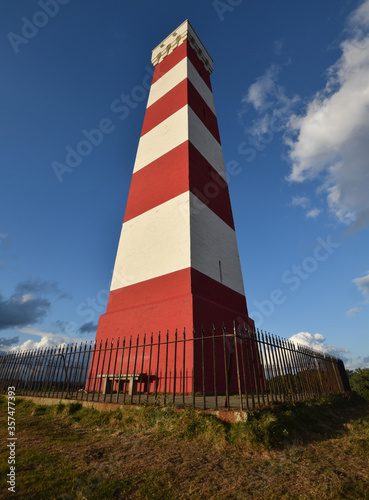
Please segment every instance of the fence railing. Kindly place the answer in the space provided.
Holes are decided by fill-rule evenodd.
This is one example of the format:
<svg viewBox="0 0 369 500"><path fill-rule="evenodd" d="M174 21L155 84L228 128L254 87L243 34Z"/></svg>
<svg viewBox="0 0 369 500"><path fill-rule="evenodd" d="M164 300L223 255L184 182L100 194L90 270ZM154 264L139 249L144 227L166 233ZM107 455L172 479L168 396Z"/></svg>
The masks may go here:
<svg viewBox="0 0 369 500"><path fill-rule="evenodd" d="M218 409L222 408L246 410L270 406L277 403L307 400L322 395L342 393L350 390L343 362L336 358L261 331L254 332L241 328L228 332L224 328L216 333L214 327L211 332L192 333L189 337L186 332L162 335L155 335L127 339L65 345L34 350L0 353L0 392L5 392L9 386L15 387L16 394L21 395L127 404L149 404L182 406L187 405L204 409Z"/></svg>

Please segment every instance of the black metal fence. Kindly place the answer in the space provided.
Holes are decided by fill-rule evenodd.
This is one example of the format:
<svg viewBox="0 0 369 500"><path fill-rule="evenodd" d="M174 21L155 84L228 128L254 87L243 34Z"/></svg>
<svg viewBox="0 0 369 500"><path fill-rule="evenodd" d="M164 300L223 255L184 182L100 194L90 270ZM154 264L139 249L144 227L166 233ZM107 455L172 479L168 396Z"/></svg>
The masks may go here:
<svg viewBox="0 0 369 500"><path fill-rule="evenodd" d="M254 332L241 328L228 332L224 328L219 333L214 329L210 332L192 332L189 338L186 332L154 336L146 336L142 338L105 341L66 345L35 350L0 353L0 392L6 392L9 386L15 387L16 395L22 395L123 404L149 404L182 406L187 405L204 409L232 409L245 410L270 406L276 403L307 400L322 395L342 393L350 390L343 362L336 358L263 332Z"/></svg>

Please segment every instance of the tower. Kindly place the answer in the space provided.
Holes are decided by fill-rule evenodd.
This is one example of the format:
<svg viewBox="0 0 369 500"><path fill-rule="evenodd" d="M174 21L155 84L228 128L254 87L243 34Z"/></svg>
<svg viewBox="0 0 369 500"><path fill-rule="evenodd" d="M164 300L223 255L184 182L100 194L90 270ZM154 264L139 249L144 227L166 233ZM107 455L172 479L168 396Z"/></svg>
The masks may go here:
<svg viewBox="0 0 369 500"><path fill-rule="evenodd" d="M248 315L240 262L210 79L213 66L211 58L189 22L185 21L152 52L152 62L155 68L137 152L113 274L107 310L100 318L96 337L96 341L120 338L168 331L171 336L175 330L199 333L202 327L209 332L213 324L218 328L224 324L229 330L235 320L253 327L253 322Z"/></svg>

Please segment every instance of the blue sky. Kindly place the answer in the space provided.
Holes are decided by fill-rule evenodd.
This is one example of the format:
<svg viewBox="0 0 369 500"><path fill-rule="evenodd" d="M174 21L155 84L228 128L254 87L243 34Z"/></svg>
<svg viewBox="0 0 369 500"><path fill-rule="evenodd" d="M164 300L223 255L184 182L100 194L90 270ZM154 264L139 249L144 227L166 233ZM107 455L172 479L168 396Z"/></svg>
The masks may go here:
<svg viewBox="0 0 369 500"><path fill-rule="evenodd" d="M152 72L151 50L188 18L215 62L212 83L234 215L249 312L260 328L343 358L349 368L369 366L369 146L369 0L252 1L248 0L153 2L50 0L4 0L1 4L0 29L2 68L1 89L0 278L0 342L3 349L56 345L61 342L94 339L99 315L104 313L125 206L148 93L146 88ZM123 93L131 96L131 108L122 121L114 110L114 103ZM72 155L79 143L85 140L83 158ZM67 154L75 166L64 170Z"/></svg>

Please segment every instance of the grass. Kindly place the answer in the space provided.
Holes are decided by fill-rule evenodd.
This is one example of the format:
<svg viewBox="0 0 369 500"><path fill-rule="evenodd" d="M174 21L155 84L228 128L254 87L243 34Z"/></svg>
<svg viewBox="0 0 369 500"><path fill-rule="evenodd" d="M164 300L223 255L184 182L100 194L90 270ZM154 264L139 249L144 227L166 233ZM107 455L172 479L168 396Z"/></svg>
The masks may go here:
<svg viewBox="0 0 369 500"><path fill-rule="evenodd" d="M339 397L298 404L252 413L248 421L231 424L189 407L180 412L170 408L163 409L148 405L138 408L126 406L104 412L82 406L80 402L60 403L53 405L36 405L29 400L16 399L16 492L14 498L67 500L72 499L175 499L198 498L233 499L256 498L260 499L325 498L369 499L369 405L359 398ZM6 446L6 399L0 396L1 439L4 444L0 449L1 498L7 498L6 483L8 450Z"/></svg>

